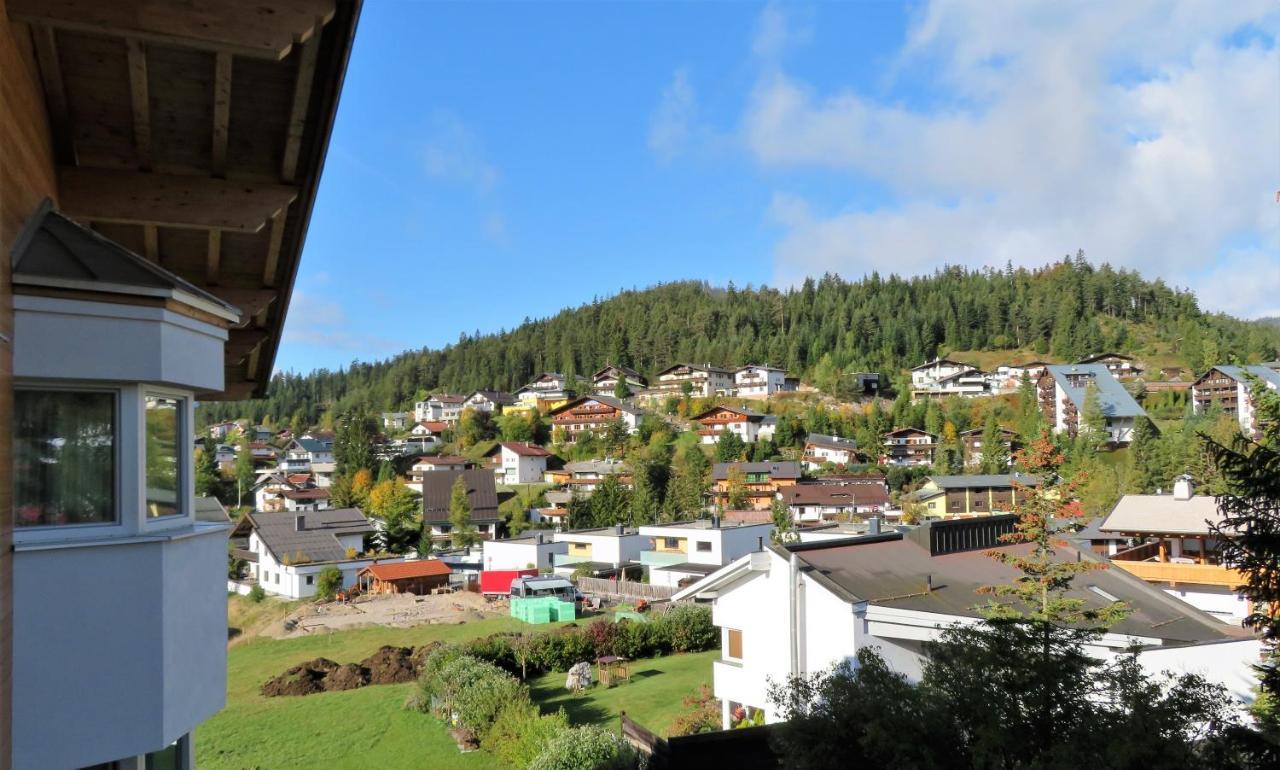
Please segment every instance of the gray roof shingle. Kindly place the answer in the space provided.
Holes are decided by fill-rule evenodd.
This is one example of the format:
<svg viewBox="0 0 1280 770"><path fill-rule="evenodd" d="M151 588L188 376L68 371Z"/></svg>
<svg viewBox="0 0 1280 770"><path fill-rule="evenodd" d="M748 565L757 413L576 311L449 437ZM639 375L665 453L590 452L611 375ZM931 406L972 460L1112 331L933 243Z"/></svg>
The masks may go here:
<svg viewBox="0 0 1280 770"><path fill-rule="evenodd" d="M300 554L308 563L347 560L346 550L337 539L339 535L367 534L374 532L374 527L358 508L344 508L302 512L254 512L247 515L260 540L277 559L296 559ZM295 525L298 517L303 517L304 527L300 532Z"/></svg>

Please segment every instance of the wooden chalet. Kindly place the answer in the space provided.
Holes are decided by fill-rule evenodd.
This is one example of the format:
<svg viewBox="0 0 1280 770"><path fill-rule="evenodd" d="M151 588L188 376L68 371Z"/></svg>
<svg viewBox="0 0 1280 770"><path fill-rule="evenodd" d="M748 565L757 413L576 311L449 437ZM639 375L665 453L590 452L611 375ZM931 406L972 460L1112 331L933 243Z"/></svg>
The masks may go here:
<svg viewBox="0 0 1280 770"><path fill-rule="evenodd" d="M1191 385L1192 404L1194 412L1201 415L1215 407L1236 418L1242 431L1248 436L1257 436L1261 430L1254 407L1252 390L1255 382L1272 390L1280 389L1280 372L1263 365L1240 366L1236 365L1219 365L1209 369Z"/></svg>
<svg viewBox="0 0 1280 770"><path fill-rule="evenodd" d="M927 465L932 464L938 437L921 429L910 427L896 429L883 434L885 452L882 458L882 464L909 465Z"/></svg>
<svg viewBox="0 0 1280 770"><path fill-rule="evenodd" d="M570 442L576 441L577 436L585 432L596 433L606 431L611 425L622 423L630 433L635 431L642 413L639 409L625 402L607 395L595 395L578 397L551 411L550 416L553 427L564 431L566 440Z"/></svg>
<svg viewBox="0 0 1280 770"><path fill-rule="evenodd" d="M368 565L357 574L357 584L362 592L373 594L396 594L405 593L419 595L426 595L449 587L449 577L452 571L448 565L438 559L420 559L420 560Z"/></svg>
<svg viewBox="0 0 1280 770"><path fill-rule="evenodd" d="M712 491L717 505L727 510L734 485L741 483L748 499L747 509L768 509L780 490L795 486L802 476L800 464L792 461L752 462L716 463L712 470Z"/></svg>
<svg viewBox="0 0 1280 770"><path fill-rule="evenodd" d="M592 384L593 392L603 395L612 395L615 391L618 382L624 381L631 392L638 391L647 387L647 380L637 371L629 367L618 365L609 365L592 374Z"/></svg>
<svg viewBox="0 0 1280 770"><path fill-rule="evenodd" d="M777 418L747 408L724 405L718 405L710 408L691 418L701 426L698 432L702 443L707 444L717 443L722 433L731 432L736 434L745 442L750 443L771 437Z"/></svg>
<svg viewBox="0 0 1280 770"><path fill-rule="evenodd" d="M985 432L985 428L976 428L960 432L959 438L963 452L965 464L976 463L981 457L983 450L983 439ZM998 430L999 439L1010 459L1019 446L1018 433L1001 426Z"/></svg>

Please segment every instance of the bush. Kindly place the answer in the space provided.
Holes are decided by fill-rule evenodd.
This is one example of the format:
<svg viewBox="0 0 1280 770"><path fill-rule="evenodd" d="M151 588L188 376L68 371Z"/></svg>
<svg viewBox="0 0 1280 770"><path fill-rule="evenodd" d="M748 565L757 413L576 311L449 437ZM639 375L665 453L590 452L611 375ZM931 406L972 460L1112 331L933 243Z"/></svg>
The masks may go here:
<svg viewBox="0 0 1280 770"><path fill-rule="evenodd" d="M654 623L623 620L613 625L616 629L613 643L614 653L633 660L637 659L653 657L663 654L667 647L662 635L662 629Z"/></svg>
<svg viewBox="0 0 1280 770"><path fill-rule="evenodd" d="M617 625L605 619L598 619L586 627L585 633L591 642L595 657L617 654L615 650L618 633Z"/></svg>
<svg viewBox="0 0 1280 770"><path fill-rule="evenodd" d="M547 741L542 751L529 766L529 770L631 770L639 766L639 759L634 750L618 736L605 728L597 726L579 726L560 731Z"/></svg>
<svg viewBox="0 0 1280 770"><path fill-rule="evenodd" d="M704 605L686 604L677 604L658 615L652 622L657 624L668 644L670 652L690 652L708 650L718 647L720 634L712 622L710 607Z"/></svg>
<svg viewBox="0 0 1280 770"><path fill-rule="evenodd" d="M260 584L254 584L250 589L246 597L253 603L260 603L265 599L266 593Z"/></svg>
<svg viewBox="0 0 1280 770"><path fill-rule="evenodd" d="M426 712L434 699L443 698L448 684L442 674L448 666L464 655L462 649L456 645L442 645L431 652L424 661L418 679L419 699L413 699L405 706Z"/></svg>
<svg viewBox="0 0 1280 770"><path fill-rule="evenodd" d="M489 636L472 640L465 643L462 648L464 653L476 658L493 664L513 674L519 674L521 669L516 656L511 634L494 634Z"/></svg>
<svg viewBox="0 0 1280 770"><path fill-rule="evenodd" d="M512 675L493 665L477 661L485 668L481 674L464 687L454 692L451 703L459 723L477 735L483 735L488 732L503 707L512 704L529 704L529 690Z"/></svg>
<svg viewBox="0 0 1280 770"><path fill-rule="evenodd" d="M557 734L570 728L564 709L542 716L537 705L526 702L514 702L504 706L499 712L489 731L482 740L482 747L503 763L514 768L526 768L539 756L549 741Z"/></svg>
<svg viewBox="0 0 1280 770"><path fill-rule="evenodd" d="M721 703L713 694L711 688L704 684L699 689L697 693L684 698L683 703L687 710L674 720L669 732L670 736L680 736L719 731L721 727Z"/></svg>
<svg viewBox="0 0 1280 770"><path fill-rule="evenodd" d="M331 600L342 587L343 579L341 571L336 566L329 566L321 570L316 579L316 596L323 600Z"/></svg>
<svg viewBox="0 0 1280 770"><path fill-rule="evenodd" d="M567 630L535 636L531 644L530 657L531 667L545 671L567 671L569 667L579 662L594 660L595 650L590 638L582 630L566 629Z"/></svg>

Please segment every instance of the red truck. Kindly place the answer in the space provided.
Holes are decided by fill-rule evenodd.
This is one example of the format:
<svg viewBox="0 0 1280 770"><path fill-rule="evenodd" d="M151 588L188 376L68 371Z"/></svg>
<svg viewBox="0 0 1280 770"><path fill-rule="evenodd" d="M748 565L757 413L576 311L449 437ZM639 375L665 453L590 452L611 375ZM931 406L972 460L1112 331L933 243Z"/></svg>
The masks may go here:
<svg viewBox="0 0 1280 770"><path fill-rule="evenodd" d="M480 588L483 595L509 596L512 581L519 577L534 576L538 575L538 569L531 568L516 570L488 570L480 572Z"/></svg>

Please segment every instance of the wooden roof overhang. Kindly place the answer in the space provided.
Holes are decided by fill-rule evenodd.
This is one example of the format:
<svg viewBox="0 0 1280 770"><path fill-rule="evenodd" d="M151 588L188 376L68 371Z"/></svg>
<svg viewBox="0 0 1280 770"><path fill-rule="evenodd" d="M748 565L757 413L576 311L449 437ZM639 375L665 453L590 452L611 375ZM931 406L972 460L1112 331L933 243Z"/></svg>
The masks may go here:
<svg viewBox="0 0 1280 770"><path fill-rule="evenodd" d="M263 395L270 378L317 190L360 7L360 0L6 0L8 18L27 25L38 67L57 166L57 204L60 211L244 311L226 346L226 387L221 393L200 393L202 399L239 399Z"/></svg>

